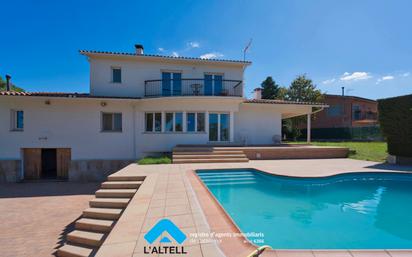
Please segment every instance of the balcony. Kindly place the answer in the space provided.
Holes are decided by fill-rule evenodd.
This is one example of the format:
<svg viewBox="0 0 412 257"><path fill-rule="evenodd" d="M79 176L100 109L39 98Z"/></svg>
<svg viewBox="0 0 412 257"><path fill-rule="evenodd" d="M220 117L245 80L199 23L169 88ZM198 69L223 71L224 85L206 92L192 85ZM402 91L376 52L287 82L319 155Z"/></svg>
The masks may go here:
<svg viewBox="0 0 412 257"><path fill-rule="evenodd" d="M162 79L158 80L145 80L145 97L157 97L180 96L218 96L241 97L243 96L243 90L242 81L238 80L210 79Z"/></svg>

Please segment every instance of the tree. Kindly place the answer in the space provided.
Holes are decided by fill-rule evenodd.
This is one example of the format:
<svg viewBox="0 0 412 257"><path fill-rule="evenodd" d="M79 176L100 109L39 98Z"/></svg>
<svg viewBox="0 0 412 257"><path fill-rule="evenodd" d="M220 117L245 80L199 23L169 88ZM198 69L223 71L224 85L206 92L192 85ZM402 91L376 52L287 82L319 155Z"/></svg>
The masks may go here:
<svg viewBox="0 0 412 257"><path fill-rule="evenodd" d="M303 102L320 102L323 100L323 96L322 92L318 89L316 87L311 79L307 78L305 74L300 75L292 82L285 95L285 100ZM285 127L285 131L290 133L290 135L295 141L301 134L299 127L306 122L306 117L302 116L297 116L299 117L294 117L289 120L284 122L283 125Z"/></svg>
<svg viewBox="0 0 412 257"><path fill-rule="evenodd" d="M5 91L6 89L6 82L0 75L0 91ZM13 91L20 92L24 92L24 89L21 88L16 86L11 83L10 84L11 88L9 88Z"/></svg>
<svg viewBox="0 0 412 257"><path fill-rule="evenodd" d="M280 87L276 83L271 76L269 76L261 83L262 93L262 99L276 99L279 97L279 93Z"/></svg>

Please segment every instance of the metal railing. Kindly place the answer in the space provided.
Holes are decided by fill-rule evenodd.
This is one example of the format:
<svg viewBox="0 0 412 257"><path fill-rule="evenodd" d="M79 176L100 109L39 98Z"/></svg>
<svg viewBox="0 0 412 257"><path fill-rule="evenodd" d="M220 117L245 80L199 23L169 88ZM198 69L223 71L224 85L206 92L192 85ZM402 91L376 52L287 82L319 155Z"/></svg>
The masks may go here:
<svg viewBox="0 0 412 257"><path fill-rule="evenodd" d="M238 80L227 80L205 79L161 79L157 80L145 80L145 97L156 97L179 96L228 96L243 97L243 92L242 81Z"/></svg>

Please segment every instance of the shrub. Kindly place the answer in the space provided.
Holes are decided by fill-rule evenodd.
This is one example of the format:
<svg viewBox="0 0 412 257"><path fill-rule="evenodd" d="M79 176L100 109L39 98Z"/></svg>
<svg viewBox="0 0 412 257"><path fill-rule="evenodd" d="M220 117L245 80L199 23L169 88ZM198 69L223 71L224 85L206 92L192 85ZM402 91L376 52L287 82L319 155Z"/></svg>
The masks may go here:
<svg viewBox="0 0 412 257"><path fill-rule="evenodd" d="M408 157L412 157L412 95L402 96L378 100L379 119L382 131L388 142L388 150L389 154L399 156Z"/></svg>
<svg viewBox="0 0 412 257"><path fill-rule="evenodd" d="M137 161L139 165L158 164L169 164L171 163L171 159L170 158L166 156L159 157L155 157L147 156L149 157L145 157Z"/></svg>

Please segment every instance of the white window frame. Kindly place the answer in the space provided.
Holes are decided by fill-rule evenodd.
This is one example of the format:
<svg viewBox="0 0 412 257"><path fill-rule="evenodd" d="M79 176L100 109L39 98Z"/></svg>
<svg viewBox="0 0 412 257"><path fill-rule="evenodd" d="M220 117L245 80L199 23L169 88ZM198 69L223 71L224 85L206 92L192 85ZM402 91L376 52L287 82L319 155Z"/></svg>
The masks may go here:
<svg viewBox="0 0 412 257"><path fill-rule="evenodd" d="M231 126L232 126L231 122L232 116L231 112L209 112L207 118L208 120L210 114L217 114L218 116L218 131L217 136L218 140L214 141L210 141L209 135L208 136L208 141L211 142L230 142L231 140L231 136L232 130ZM224 141L222 141L220 135L221 137L221 117L220 119L221 114L224 114L229 115L229 139ZM208 121L208 126L210 126L209 123ZM211 131L209 131L208 135L210 132ZM209 127L208 129L209 130Z"/></svg>
<svg viewBox="0 0 412 257"><path fill-rule="evenodd" d="M13 131L24 131L24 110L20 109L11 109L10 112L10 130ZM23 112L23 126L22 128L18 128L17 125L17 113L19 112Z"/></svg>
<svg viewBox="0 0 412 257"><path fill-rule="evenodd" d="M185 116L185 112L183 111L166 111L164 112L165 118L164 116L165 124L165 128L164 132L167 133L183 133L188 132L184 130L186 120ZM172 123L172 131L166 131L166 116L168 113L172 113L173 114ZM176 131L176 113L182 113L182 131Z"/></svg>
<svg viewBox="0 0 412 257"><path fill-rule="evenodd" d="M186 132L189 133L205 133L206 131L206 112L198 111L187 111L186 114L186 121L185 119L186 125ZM194 113L195 115L195 127L194 131L188 131L187 127L188 119L188 114L190 113ZM200 113L204 114L204 130L202 131L198 131L198 114Z"/></svg>
<svg viewBox="0 0 412 257"><path fill-rule="evenodd" d="M160 70L160 76L162 79L162 74L165 73L170 73L171 75L171 96L173 96L174 88L174 73L179 73L181 76L181 80L183 81L183 71L181 70ZM183 82L180 82L182 83L181 87L182 85L181 91L182 89L182 95L183 93Z"/></svg>
<svg viewBox="0 0 412 257"><path fill-rule="evenodd" d="M111 132L118 133L122 133L123 131L123 116L122 112L101 112L101 132L108 133L106 132L113 133ZM105 114L109 114L112 115L112 130L104 130L104 124L103 117ZM121 129L119 130L115 130L115 120L114 118L115 114L120 114L121 116Z"/></svg>
<svg viewBox="0 0 412 257"><path fill-rule="evenodd" d="M207 75L212 75L212 96L215 96L215 75L222 76L222 87L224 87L224 84L225 74L221 72L204 72L204 76Z"/></svg>
<svg viewBox="0 0 412 257"><path fill-rule="evenodd" d="M111 66L111 83L118 84L122 84L123 80L122 72L122 68L119 66ZM114 75L113 77L114 73L113 75L115 69L119 69L120 71L120 82L115 82L114 79Z"/></svg>
<svg viewBox="0 0 412 257"><path fill-rule="evenodd" d="M144 117L144 133L162 133L164 128L164 123L163 112L159 111L153 111L155 112L150 111L149 112L145 112ZM146 129L147 119L146 121L147 115L145 114L152 114L152 129L151 131L147 131ZM155 124L156 119L155 117L159 112L161 116L161 127L160 131L156 131L156 127Z"/></svg>

